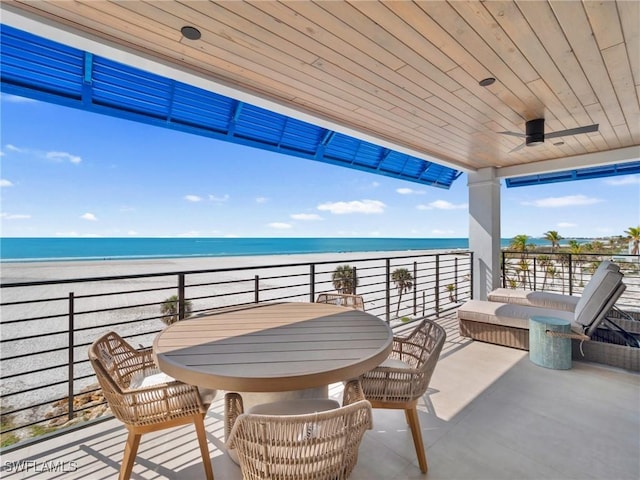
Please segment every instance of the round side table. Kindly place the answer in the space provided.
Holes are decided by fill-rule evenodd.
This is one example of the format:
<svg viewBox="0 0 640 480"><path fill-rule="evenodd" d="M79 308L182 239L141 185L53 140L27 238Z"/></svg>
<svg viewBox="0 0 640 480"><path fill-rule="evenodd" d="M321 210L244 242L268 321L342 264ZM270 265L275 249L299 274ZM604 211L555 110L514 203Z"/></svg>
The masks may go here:
<svg viewBox="0 0 640 480"><path fill-rule="evenodd" d="M571 339L547 334L547 331L571 334L570 321L552 317L540 316L532 316L529 321L529 338L530 342L529 355L530 361L538 365L546 368L563 370L562 369L571 369Z"/></svg>

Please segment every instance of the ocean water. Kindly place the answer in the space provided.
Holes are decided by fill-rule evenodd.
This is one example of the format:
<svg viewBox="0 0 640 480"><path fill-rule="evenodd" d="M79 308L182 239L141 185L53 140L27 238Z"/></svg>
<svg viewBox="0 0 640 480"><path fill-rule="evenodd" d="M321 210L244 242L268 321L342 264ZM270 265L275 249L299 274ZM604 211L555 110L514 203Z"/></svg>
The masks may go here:
<svg viewBox="0 0 640 480"><path fill-rule="evenodd" d="M468 238L265 238L57 238L0 238L0 261L5 262L28 261L129 259L263 255L380 251L447 250L468 248Z"/></svg>
<svg viewBox="0 0 640 480"><path fill-rule="evenodd" d="M116 260L158 258L202 257L323 253L393 251L468 249L468 238L256 238L122 238L118 237L110 238L66 238L6 237L0 239L0 262L48 261L73 260ZM530 243L541 245L549 245L548 241L541 238L529 238ZM508 246L512 239L504 238L500 242L503 248Z"/></svg>

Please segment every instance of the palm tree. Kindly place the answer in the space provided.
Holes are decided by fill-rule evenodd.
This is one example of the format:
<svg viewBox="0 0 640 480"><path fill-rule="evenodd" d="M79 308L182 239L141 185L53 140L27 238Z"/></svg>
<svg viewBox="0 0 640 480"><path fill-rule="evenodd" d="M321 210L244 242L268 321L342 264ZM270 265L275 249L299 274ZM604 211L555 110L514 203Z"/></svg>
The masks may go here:
<svg viewBox="0 0 640 480"><path fill-rule="evenodd" d="M402 293L410 291L413 287L413 277L409 270L405 268L398 268L392 272L391 278L395 285L398 290L399 296L397 308L396 317L399 315L400 303L401 305Z"/></svg>
<svg viewBox="0 0 640 480"><path fill-rule="evenodd" d="M456 288L455 284L447 284L446 289L449 294L449 299L451 303L455 303L457 302L457 298L455 294Z"/></svg>
<svg viewBox="0 0 640 480"><path fill-rule="evenodd" d="M516 235L512 240L509 247L514 250L521 252L523 254L520 258L525 258L525 254L527 250L529 237L525 234Z"/></svg>
<svg viewBox="0 0 640 480"><path fill-rule="evenodd" d="M355 267L352 267L347 264L347 265L338 266L332 274L332 282L334 287L339 293L348 294L355 294L358 283L357 273Z"/></svg>
<svg viewBox="0 0 640 480"><path fill-rule="evenodd" d="M177 295L174 295L167 298L161 305L161 313L162 317L161 320L167 325L171 325L179 320L179 300ZM192 306L191 301L185 300L184 304L185 312L185 318L190 317L192 310Z"/></svg>
<svg viewBox="0 0 640 480"><path fill-rule="evenodd" d="M523 288L527 289L527 281L530 287L531 285L530 269L531 265L529 260L522 258L518 263L517 267L517 271L522 272L522 279L521 281Z"/></svg>
<svg viewBox="0 0 640 480"><path fill-rule="evenodd" d="M570 255L566 253L559 253L558 255L558 259L560 263L560 269L559 276L562 280L562 294L565 294L566 283L565 280L565 266L568 266L569 262Z"/></svg>
<svg viewBox="0 0 640 480"><path fill-rule="evenodd" d="M541 290L544 290L548 279L549 267L552 266L552 262L550 256L546 255L540 255L537 260L538 260L538 264L544 273L544 275Z"/></svg>
<svg viewBox="0 0 640 480"><path fill-rule="evenodd" d="M571 240L568 242L569 246L569 250L575 260L574 261L576 268L580 268L580 281L579 285L584 287L583 280L583 268L582 270L583 256L579 254L583 253L583 247L581 243L576 240ZM575 281L575 269L573 275Z"/></svg>
<svg viewBox="0 0 640 480"><path fill-rule="evenodd" d="M563 237L559 235L557 231L547 231L544 235L545 239L551 242L552 246L552 252L556 252L559 247L559 244Z"/></svg>
<svg viewBox="0 0 640 480"><path fill-rule="evenodd" d="M598 240L594 240L588 244L588 248L591 252L596 253L603 253L605 250L605 245L602 241Z"/></svg>
<svg viewBox="0 0 640 480"><path fill-rule="evenodd" d="M640 226L635 227L630 227L624 232L629 240L633 241L632 252L631 250L631 255L638 255L640 250Z"/></svg>

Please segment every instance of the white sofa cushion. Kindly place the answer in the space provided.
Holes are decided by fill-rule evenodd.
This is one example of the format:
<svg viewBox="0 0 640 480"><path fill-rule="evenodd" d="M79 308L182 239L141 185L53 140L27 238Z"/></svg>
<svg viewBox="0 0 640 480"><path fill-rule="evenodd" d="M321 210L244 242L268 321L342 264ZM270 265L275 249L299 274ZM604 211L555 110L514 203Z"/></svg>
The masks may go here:
<svg viewBox="0 0 640 480"><path fill-rule="evenodd" d="M575 314L574 321L578 324L588 326L594 321L621 284L623 276L619 271L603 270L597 272L585 288L581 297L575 308Z"/></svg>
<svg viewBox="0 0 640 480"><path fill-rule="evenodd" d="M499 288L488 294L488 300L493 302L517 304L521 305L539 307L574 312L576 306L581 297L541 291L531 291L519 289Z"/></svg>
<svg viewBox="0 0 640 480"><path fill-rule="evenodd" d="M565 311L538 307L478 300L470 300L461 306L458 310L458 318L461 319L525 329L529 329L529 317L536 315L553 317L571 321L574 319L573 313Z"/></svg>
<svg viewBox="0 0 640 480"><path fill-rule="evenodd" d="M487 299L494 302L509 303L568 311L574 312L581 297L556 293L540 291L535 291L520 289L498 288L489 293ZM619 266L611 261L606 260L601 262L588 283L584 291L589 292L589 288L594 289L595 285L589 286L589 284L600 282L607 271L619 272Z"/></svg>

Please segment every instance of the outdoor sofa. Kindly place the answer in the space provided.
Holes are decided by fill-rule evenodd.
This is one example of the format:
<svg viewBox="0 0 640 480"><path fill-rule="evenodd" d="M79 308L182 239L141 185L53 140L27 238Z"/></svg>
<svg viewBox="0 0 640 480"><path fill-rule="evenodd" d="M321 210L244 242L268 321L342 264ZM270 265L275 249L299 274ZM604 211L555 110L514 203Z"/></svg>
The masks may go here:
<svg viewBox="0 0 640 480"><path fill-rule="evenodd" d="M632 327L630 332L623 328L611 319L610 312L626 287L622 280L623 275L617 265L608 261L602 263L586 286L580 297L543 292L531 292L523 290L498 289L490 293L487 301L471 300L462 305L457 311L461 335L477 340L525 350L529 350L529 319L533 316L547 316L569 321L571 325L570 337L573 341L574 358L582 358L634 370L640 370L640 343L637 338L640 322L630 320ZM605 333L606 338L602 338L603 324L605 319L608 327ZM606 358L612 354L617 358ZM605 341L588 341L597 339Z"/></svg>

